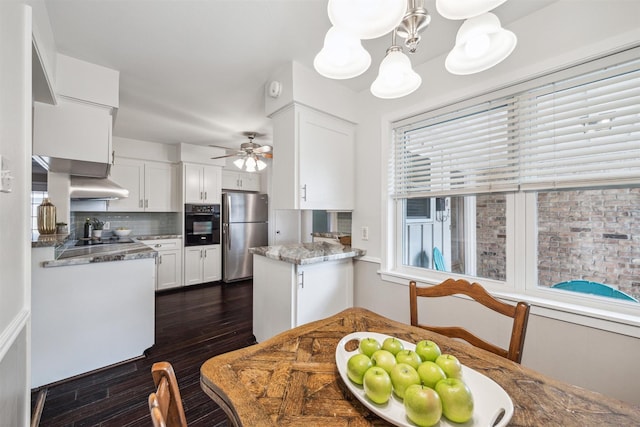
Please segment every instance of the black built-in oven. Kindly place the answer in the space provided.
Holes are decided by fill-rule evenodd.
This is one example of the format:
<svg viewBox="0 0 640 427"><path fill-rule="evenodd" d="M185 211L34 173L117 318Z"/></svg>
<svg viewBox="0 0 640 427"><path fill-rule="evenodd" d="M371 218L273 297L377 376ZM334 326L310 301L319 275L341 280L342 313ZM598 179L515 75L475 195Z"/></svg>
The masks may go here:
<svg viewBox="0 0 640 427"><path fill-rule="evenodd" d="M206 205L200 204L185 204L185 246L220 244L220 224L221 220L220 213L220 204L214 204Z"/></svg>

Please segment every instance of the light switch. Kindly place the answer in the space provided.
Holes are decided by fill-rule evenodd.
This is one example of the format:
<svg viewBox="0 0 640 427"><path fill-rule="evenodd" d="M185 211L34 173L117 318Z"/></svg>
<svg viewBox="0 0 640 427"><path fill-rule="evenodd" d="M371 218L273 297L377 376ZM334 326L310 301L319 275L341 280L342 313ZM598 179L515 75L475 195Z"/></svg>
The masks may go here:
<svg viewBox="0 0 640 427"><path fill-rule="evenodd" d="M367 241L369 237L369 230L367 226L363 226L361 229L361 237L363 241Z"/></svg>
<svg viewBox="0 0 640 427"><path fill-rule="evenodd" d="M0 156L0 192L6 193L10 193L12 190L12 182L14 178L11 174L9 167L9 162L5 156Z"/></svg>

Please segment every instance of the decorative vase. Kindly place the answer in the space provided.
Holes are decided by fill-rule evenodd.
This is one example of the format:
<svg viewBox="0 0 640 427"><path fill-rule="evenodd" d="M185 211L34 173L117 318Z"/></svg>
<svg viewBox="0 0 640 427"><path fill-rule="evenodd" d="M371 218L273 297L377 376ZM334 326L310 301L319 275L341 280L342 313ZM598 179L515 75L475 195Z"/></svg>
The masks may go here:
<svg viewBox="0 0 640 427"><path fill-rule="evenodd" d="M102 229L97 230L96 229L92 230L92 236L96 238L101 238L103 229L102 231Z"/></svg>
<svg viewBox="0 0 640 427"><path fill-rule="evenodd" d="M38 213L37 217L38 221L38 230L40 234L55 234L56 230L56 208L51 202L49 198L45 198L42 203L38 207Z"/></svg>

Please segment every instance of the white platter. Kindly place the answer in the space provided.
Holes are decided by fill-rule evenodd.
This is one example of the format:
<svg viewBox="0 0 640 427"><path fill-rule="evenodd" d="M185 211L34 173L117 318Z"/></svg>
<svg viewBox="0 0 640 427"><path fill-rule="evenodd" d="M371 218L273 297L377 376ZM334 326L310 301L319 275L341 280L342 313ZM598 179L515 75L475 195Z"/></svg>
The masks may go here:
<svg viewBox="0 0 640 427"><path fill-rule="evenodd" d="M507 425L513 414L514 408L510 397L502 387L486 376L470 368L463 365L462 370L463 374L462 378L471 390L474 400L474 414L471 420L463 424L450 422L443 416L436 426L469 427L486 426L502 427ZM348 359L360 350L348 351L344 348L346 343L355 339L359 340L369 337L377 339L381 344L389 335L371 332L356 332L347 335L341 339L336 348L336 363L342 380L359 401L363 403L369 410L396 426L415 427L416 425L407 418L402 400L393 394L389 401L382 406L374 403L366 397L363 387L349 380L346 370ZM405 349L414 350L416 344L401 340ZM504 414L498 422L494 421Z"/></svg>

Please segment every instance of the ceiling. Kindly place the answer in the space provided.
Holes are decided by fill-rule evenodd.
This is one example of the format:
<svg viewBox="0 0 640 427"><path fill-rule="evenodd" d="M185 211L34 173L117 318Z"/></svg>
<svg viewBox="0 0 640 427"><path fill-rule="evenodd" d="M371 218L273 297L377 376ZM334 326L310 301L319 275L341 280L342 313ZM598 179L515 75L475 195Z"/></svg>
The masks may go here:
<svg viewBox="0 0 640 427"><path fill-rule="evenodd" d="M293 60L313 70L313 58L322 47L324 36L330 25L326 11L327 0L45 0L57 49L60 53L117 70L120 74L120 104L114 129L114 136L164 143L214 144L235 147L246 140L242 132L253 131L265 134L260 143L270 143L271 122L264 114L264 83L272 71ZM432 17L432 22L422 34L423 39L417 53L410 57L414 66L450 51L461 22L446 20L436 13L435 0L426 0L425 4ZM340 83L356 91L367 90L390 43L390 35L362 42L372 57L372 65L364 75ZM510 0L494 10L506 28L512 22L556 0Z"/></svg>

